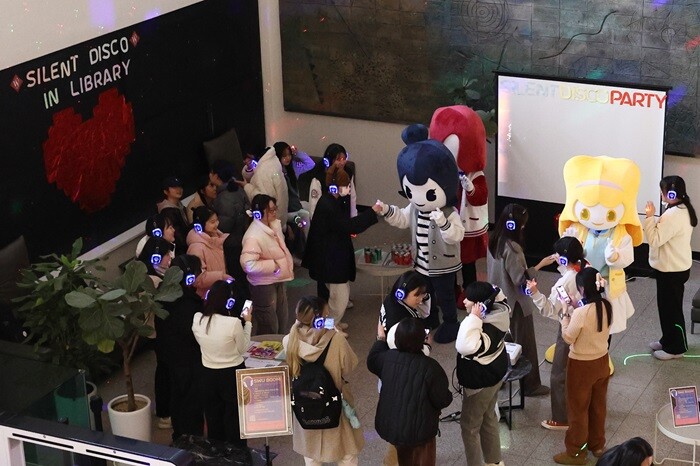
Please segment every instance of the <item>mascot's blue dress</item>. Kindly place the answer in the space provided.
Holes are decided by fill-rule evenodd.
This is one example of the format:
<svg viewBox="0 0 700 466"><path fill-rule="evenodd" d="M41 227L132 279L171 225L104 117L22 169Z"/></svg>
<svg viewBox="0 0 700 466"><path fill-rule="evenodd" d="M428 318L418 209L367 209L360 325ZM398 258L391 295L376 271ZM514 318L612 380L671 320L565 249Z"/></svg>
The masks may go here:
<svg viewBox="0 0 700 466"><path fill-rule="evenodd" d="M397 169L403 195L411 201L404 209L378 202L382 207L382 212L388 224L400 228L411 228L414 266L415 270L428 278L433 306L428 322L432 328L437 328L433 339L439 343L448 343L456 340L459 327L457 319L456 301L454 285L457 272L461 269L460 244L464 236L464 228L456 208L459 183L458 169L453 155L443 143L428 138L428 128L422 125L411 125L403 131L402 138L407 145L397 156ZM442 310L442 323L440 324L436 306Z"/></svg>

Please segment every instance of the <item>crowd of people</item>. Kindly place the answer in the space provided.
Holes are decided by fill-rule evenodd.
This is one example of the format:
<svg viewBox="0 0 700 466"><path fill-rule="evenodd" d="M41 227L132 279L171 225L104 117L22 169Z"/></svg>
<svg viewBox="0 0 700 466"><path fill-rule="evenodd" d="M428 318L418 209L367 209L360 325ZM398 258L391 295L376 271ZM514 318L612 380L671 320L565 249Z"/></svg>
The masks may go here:
<svg viewBox="0 0 700 466"><path fill-rule="evenodd" d="M430 222L450 225L441 211L426 217L379 203L358 213L354 199L354 175L346 164L348 152L338 144L331 144L320 161L303 174L295 172L294 147L280 141L257 157L249 155L239 177L230 162L215 161L207 178L201 180L191 204L182 206L182 183L173 176L162 181L164 200L157 204L158 213L146 221L146 235L137 247L136 257L145 263L156 287L167 268L175 265L183 271L181 299L165 305L171 316L156 320L156 413L161 427L172 427L174 440L183 435L203 435L205 422L208 437L244 448L247 443L240 438L235 371L245 367L244 355L253 335L286 334L284 344L291 377L298 376L304 365L320 359L348 406L352 407L353 399L346 377L360 362L347 340L348 324L343 320L356 272L352 235L363 232L382 219L404 229L413 221L424 222L428 239ZM599 464L648 464L652 448L642 439L606 450L605 426L608 381L610 377L608 349L617 314L606 294L607 276L591 264L582 241L566 234L553 245L554 252L530 268L525 261L523 232L529 220L526 208L512 203L502 210L486 248L488 281L478 281L472 271L465 275L462 292L467 317L457 322L454 299L447 303L443 291L453 287L454 276L421 273L430 258L415 250L416 268L399 276L377 314L377 340L369 350L366 367L378 377L379 397L375 419L376 433L389 444L384 464L435 465L439 415L453 401L445 368L429 356L433 343L455 343L456 371L462 401L460 424L467 465L503 465L496 410L498 394L509 367L505 341L516 341L534 369L524 378L525 396L551 395L551 418L541 421L545 429L566 430L564 451L553 458L560 464L586 464L588 452L599 458ZM675 359L688 350L681 302L691 263L690 236L698 221L681 177L669 175L659 183L666 210L656 219L654 204L648 202L643 227L650 245L649 263L656 271L661 337L649 345L658 359ZM295 419L293 446L309 466L331 461L343 465L356 465L364 443L363 432L345 410L337 426L326 429L304 430ZM560 320L549 387L541 383L533 319L537 314ZM317 284L317 296L305 296L295 305L295 320L289 323L286 284L294 278L294 264L304 266ZM538 271L557 262L561 276L546 297L537 287ZM455 227L455 261L440 265L451 273L460 267L458 243L465 231ZM434 339L440 324L435 305L439 302L447 328L440 339ZM469 193L470 185L463 180L463 189ZM250 298L253 307L243 305Z"/></svg>

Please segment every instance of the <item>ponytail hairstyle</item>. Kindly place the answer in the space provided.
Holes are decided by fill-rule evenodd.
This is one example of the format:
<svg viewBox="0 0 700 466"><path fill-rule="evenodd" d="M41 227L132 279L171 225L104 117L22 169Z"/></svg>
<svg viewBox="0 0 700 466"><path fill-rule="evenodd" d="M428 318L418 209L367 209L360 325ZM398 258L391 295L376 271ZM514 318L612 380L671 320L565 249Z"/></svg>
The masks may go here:
<svg viewBox="0 0 700 466"><path fill-rule="evenodd" d="M299 353L299 339L298 335L299 331L312 326L315 318L324 317L328 314L328 307L326 301L319 297L315 296L303 296L298 302L295 309L296 319L290 330L286 352L286 361L289 367L291 378L299 376L302 363L302 359ZM327 329L323 328L317 331L326 333Z"/></svg>
<svg viewBox="0 0 700 466"><path fill-rule="evenodd" d="M601 332L603 328L603 308L605 308L608 326L612 325L612 306L610 302L601 295L605 291L601 282L602 280L599 271L592 267L586 267L576 274L576 284L586 303L595 303L596 308L597 326L597 331Z"/></svg>
<svg viewBox="0 0 700 466"><path fill-rule="evenodd" d="M506 206L502 212L494 228L494 232L489 241L488 248L494 259L498 259L502 257L506 244L512 241L524 248L524 228L527 223L529 216L526 208L518 204L511 203Z"/></svg>
<svg viewBox="0 0 700 466"><path fill-rule="evenodd" d="M211 317L215 314L226 316L240 317L243 307L244 301L243 296L240 292L234 281L218 280L210 287L205 296L205 301L200 319L200 324L204 317L208 319L205 333L208 333L211 322Z"/></svg>
<svg viewBox="0 0 700 466"><path fill-rule="evenodd" d="M660 183L660 187L663 193L666 194L670 191L675 191L678 204L682 204L686 206L690 217L690 223L692 227L697 226L698 222L696 211L692 205L686 190L686 184L682 177L674 175L663 177Z"/></svg>

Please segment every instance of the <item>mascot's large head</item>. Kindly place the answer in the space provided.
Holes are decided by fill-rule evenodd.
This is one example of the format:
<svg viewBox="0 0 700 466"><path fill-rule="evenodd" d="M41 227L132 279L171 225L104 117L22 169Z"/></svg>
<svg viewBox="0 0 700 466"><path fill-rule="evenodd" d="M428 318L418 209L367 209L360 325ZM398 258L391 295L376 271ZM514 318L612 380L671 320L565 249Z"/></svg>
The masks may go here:
<svg viewBox="0 0 700 466"><path fill-rule="evenodd" d="M457 193L459 182L457 165L451 152L445 145L438 141L427 138L429 130L423 125L411 125L402 132L402 139L407 145L399 154L397 160L397 169L403 193L419 211L427 212L448 206L455 206L457 202Z"/></svg>
<svg viewBox="0 0 700 466"><path fill-rule="evenodd" d="M430 138L441 142L447 146L455 157L459 170L468 173L484 170L486 163L486 133L482 119L475 111L466 106L458 105L438 108L434 113L430 124L429 133Z"/></svg>
<svg viewBox="0 0 700 466"><path fill-rule="evenodd" d="M640 180L640 172L638 166L630 159L601 156L596 157L579 155L568 160L564 167L564 178L566 189L566 203L559 219L559 233L561 234L573 223L579 223L591 230L606 230L620 225L625 227L635 246L642 244L643 234L636 207L636 201Z"/></svg>

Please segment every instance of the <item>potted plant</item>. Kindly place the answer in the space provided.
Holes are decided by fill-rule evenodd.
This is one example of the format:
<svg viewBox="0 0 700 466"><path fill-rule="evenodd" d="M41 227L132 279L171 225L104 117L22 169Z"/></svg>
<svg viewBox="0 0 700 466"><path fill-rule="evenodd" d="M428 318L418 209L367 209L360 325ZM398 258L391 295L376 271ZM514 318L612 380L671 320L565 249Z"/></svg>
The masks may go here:
<svg viewBox="0 0 700 466"><path fill-rule="evenodd" d="M41 257L43 262L36 263L21 271L21 279L16 285L26 293L12 301L21 305L16 310L17 315L23 322L23 326L28 330L25 342L33 342L36 351L46 348L50 349L52 362L56 364L85 370L94 376L107 371L108 359L93 346L86 343L82 337L82 331L78 323L79 312L68 305L64 297L69 293L82 288L95 286L97 279L89 270L104 270L100 265L96 264L97 260L83 261L78 259L83 243L81 238L74 242L70 253L66 255L53 254Z"/></svg>
<svg viewBox="0 0 700 466"><path fill-rule="evenodd" d="M117 397L108 404L112 433L144 440L150 440L151 423L150 402L146 397L141 396L141 411L146 411L135 426L127 427L125 431L120 429L119 412L124 412L128 418L133 418L137 408L137 397L134 392L131 370L131 361L140 338L152 335L154 331L153 322L154 317L166 318L168 314L161 306L159 302L172 302L183 294L179 283L182 278L182 271L176 267L168 268L160 285L156 288L143 263L133 260L126 266L122 275L114 283L98 280L95 284L90 283L66 294L65 300L68 305L79 313L78 324L82 332L83 340L103 353L111 353L117 345L122 353L122 367L126 385L126 396Z"/></svg>

